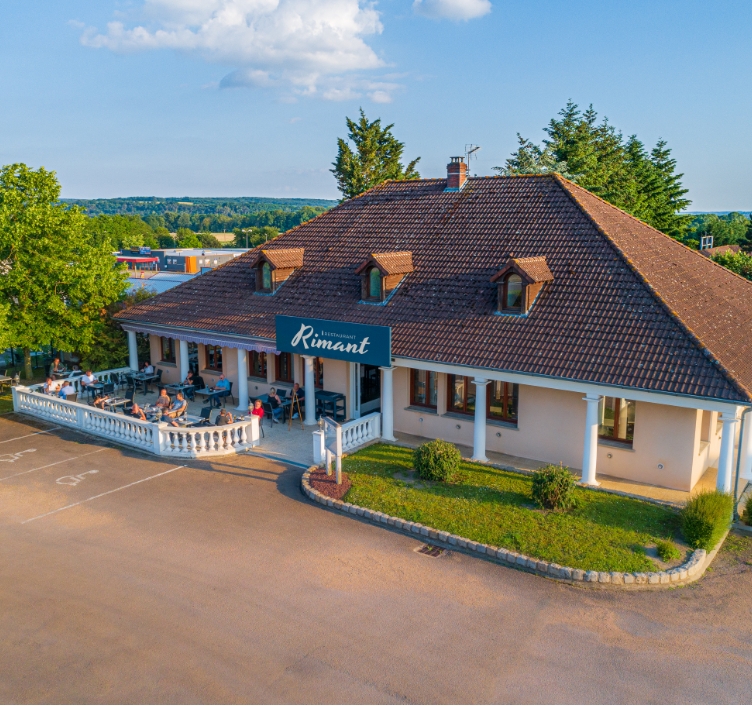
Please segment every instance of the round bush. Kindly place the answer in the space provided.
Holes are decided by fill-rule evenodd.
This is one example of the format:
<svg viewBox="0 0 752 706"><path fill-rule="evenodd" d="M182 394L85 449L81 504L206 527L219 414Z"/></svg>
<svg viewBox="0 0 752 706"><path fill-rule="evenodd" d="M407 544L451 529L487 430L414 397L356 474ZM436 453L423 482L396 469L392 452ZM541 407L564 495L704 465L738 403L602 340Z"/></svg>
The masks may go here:
<svg viewBox="0 0 752 706"><path fill-rule="evenodd" d="M451 482L458 473L461 456L457 447L450 443L438 439L423 444L414 451L414 465L418 475L422 479L426 480Z"/></svg>
<svg viewBox="0 0 752 706"><path fill-rule="evenodd" d="M698 493L688 501L680 513L681 528L685 538L690 546L694 548L700 548L710 551L718 542L723 534L730 525L733 506L733 498L728 494L716 490Z"/></svg>
<svg viewBox="0 0 752 706"><path fill-rule="evenodd" d="M743 522L748 525L752 525L752 495L746 500L745 507L742 517Z"/></svg>
<svg viewBox="0 0 752 706"><path fill-rule="evenodd" d="M548 465L532 473L532 498L541 508L552 510L567 510L575 505L574 491L576 487L576 480L567 467Z"/></svg>

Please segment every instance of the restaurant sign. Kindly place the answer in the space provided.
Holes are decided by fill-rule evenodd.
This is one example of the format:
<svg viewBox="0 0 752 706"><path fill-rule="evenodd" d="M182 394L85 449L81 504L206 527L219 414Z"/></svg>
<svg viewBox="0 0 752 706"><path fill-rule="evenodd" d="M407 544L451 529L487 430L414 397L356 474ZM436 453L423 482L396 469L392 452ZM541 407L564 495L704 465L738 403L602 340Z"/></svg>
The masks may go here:
<svg viewBox="0 0 752 706"><path fill-rule="evenodd" d="M361 363L377 366L391 366L391 327L377 326L290 316L276 315L276 347L279 351Z"/></svg>

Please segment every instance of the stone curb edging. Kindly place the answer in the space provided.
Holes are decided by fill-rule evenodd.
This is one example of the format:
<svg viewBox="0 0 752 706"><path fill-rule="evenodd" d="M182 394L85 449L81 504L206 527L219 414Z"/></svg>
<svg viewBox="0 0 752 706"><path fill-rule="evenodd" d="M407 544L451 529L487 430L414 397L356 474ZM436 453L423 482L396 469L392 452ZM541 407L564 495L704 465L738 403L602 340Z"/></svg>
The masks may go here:
<svg viewBox="0 0 752 706"><path fill-rule="evenodd" d="M685 585L700 578L717 554L728 532L726 532L713 550L709 553L702 549L695 550L687 562L671 570L645 573L584 571L529 557L516 552L484 544L426 526L328 497L311 487L309 482L311 471L319 470L317 466L312 466L302 473L301 487L304 494L314 502L379 524L383 524L410 536L441 543L453 549L462 549L504 565L570 584L591 584L617 586L621 588L647 588Z"/></svg>

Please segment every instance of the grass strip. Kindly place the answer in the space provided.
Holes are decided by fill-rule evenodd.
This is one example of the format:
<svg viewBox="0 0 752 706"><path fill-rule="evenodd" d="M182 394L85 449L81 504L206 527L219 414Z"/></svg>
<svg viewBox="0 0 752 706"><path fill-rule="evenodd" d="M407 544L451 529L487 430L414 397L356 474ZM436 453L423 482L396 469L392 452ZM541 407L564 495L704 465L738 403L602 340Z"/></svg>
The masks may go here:
<svg viewBox="0 0 752 706"><path fill-rule="evenodd" d="M413 468L413 450L379 443L363 449L344 459L344 467L353 484L344 499L348 502L422 524L476 541L512 550L540 559L584 570L607 571L654 571L657 567L645 553L645 547L667 538L680 538L678 513L672 509L637 500L581 488L576 489L577 507L567 512L544 512L531 501L531 479L525 475L465 461L461 465L461 481L453 484L413 480L408 472Z"/></svg>

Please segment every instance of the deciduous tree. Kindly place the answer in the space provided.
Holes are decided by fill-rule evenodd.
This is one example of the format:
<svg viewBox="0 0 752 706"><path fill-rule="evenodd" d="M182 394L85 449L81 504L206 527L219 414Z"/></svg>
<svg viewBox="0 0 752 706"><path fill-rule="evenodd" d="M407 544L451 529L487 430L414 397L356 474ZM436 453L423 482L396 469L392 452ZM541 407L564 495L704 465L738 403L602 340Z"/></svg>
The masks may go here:
<svg viewBox="0 0 752 706"><path fill-rule="evenodd" d="M11 164L0 169L0 259L7 271L0 279L0 303L7 309L6 326L8 344L24 349L24 366L27 379L31 377L31 352L47 344L64 350L87 352L95 345L95 325L104 309L120 298L125 290L127 274L114 260L110 238L87 228L87 218L78 207L69 207L59 202L60 187L55 174L42 168L34 171L23 164Z"/></svg>

